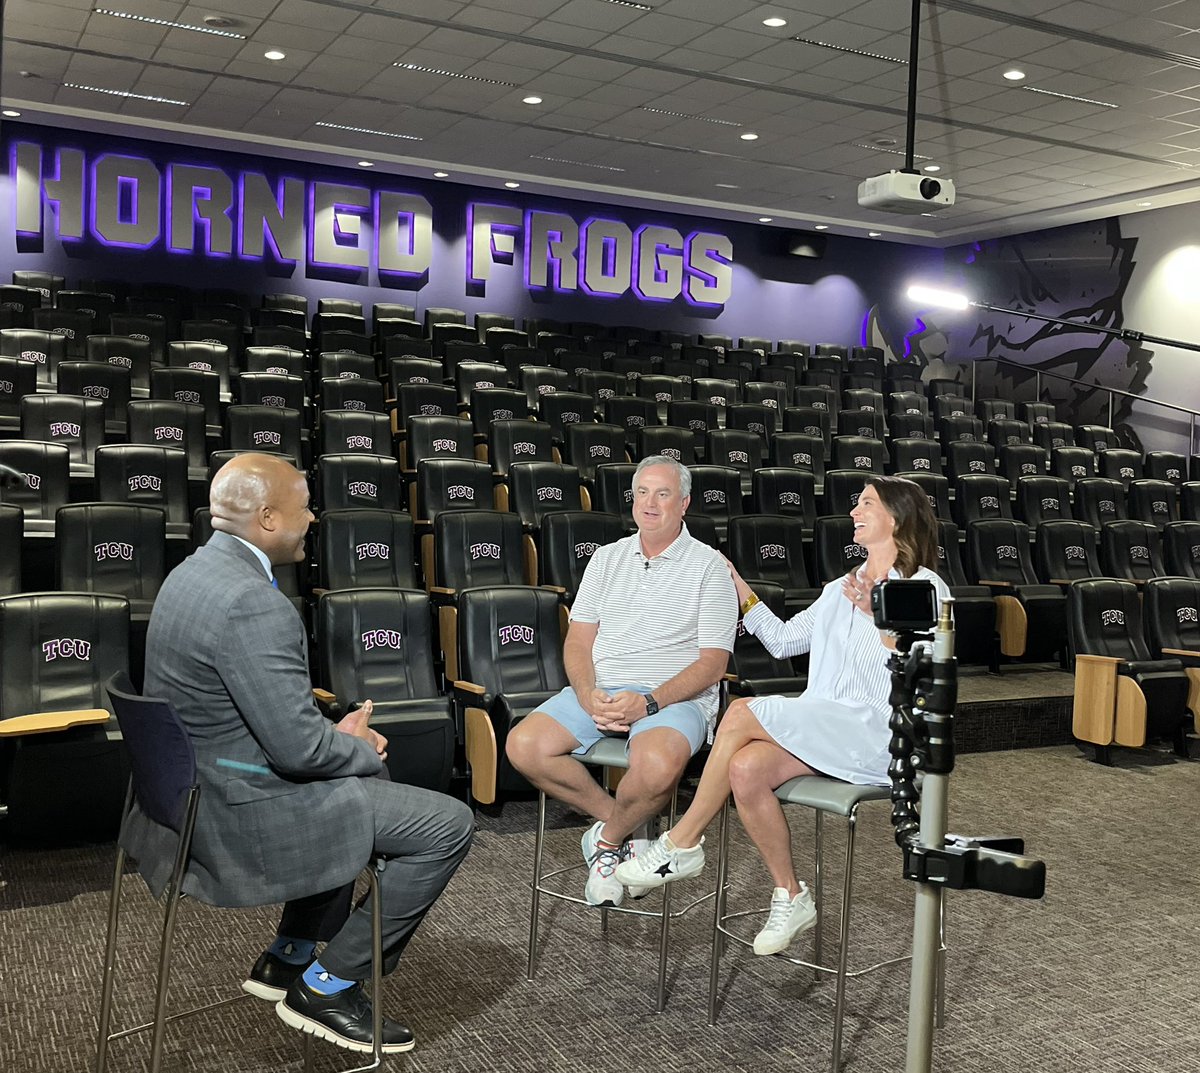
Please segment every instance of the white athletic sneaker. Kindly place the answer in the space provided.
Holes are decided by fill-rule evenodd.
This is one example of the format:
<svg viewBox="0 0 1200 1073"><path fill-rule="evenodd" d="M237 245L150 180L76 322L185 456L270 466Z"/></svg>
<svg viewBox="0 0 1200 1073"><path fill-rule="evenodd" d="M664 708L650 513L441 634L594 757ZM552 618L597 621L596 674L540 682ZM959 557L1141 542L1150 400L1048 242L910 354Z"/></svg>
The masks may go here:
<svg viewBox="0 0 1200 1073"><path fill-rule="evenodd" d="M632 837L627 840L622 848L622 863L628 860L635 860L646 852L653 841L646 837L647 832L644 824L634 832ZM633 899L640 899L649 894L652 888L645 886L630 885L626 887L626 893Z"/></svg>
<svg viewBox="0 0 1200 1073"><path fill-rule="evenodd" d="M799 892L793 899L785 888L774 888L768 918L765 925L756 936L753 943L754 954L767 955L778 953L786 949L797 935L811 927L816 921L816 909L815 902L806 885L801 883Z"/></svg>
<svg viewBox="0 0 1200 1073"><path fill-rule="evenodd" d="M623 901L624 889L622 883L615 878L614 873L621 859L621 850L597 845L604 826L603 821L598 821L582 836L581 847L584 858L590 869L585 886L585 899L590 905L616 907Z"/></svg>
<svg viewBox="0 0 1200 1073"><path fill-rule="evenodd" d="M670 841L668 834L664 833L658 839L651 841L643 852L621 863L616 871L616 878L627 886L654 888L675 880L692 877L701 871L705 862L702 837L697 847L679 848Z"/></svg>

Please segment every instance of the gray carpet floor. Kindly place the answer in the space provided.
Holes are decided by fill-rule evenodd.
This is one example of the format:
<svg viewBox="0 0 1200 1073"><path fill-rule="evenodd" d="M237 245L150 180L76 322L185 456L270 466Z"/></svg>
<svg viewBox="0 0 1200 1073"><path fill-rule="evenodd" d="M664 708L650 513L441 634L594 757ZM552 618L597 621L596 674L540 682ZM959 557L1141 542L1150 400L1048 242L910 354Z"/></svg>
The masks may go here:
<svg viewBox="0 0 1200 1073"><path fill-rule="evenodd" d="M1200 764L1159 752L1117 751L1115 767L1099 768L1071 746L963 756L950 788L952 831L1019 834L1048 865L1048 892L1041 902L1021 902L975 892L949 894L948 1021L935 1040L934 1069L959 1073L1026 1071L1041 1073L1192 1073L1200 1059L1200 825L1196 821ZM557 902L547 910L537 977L523 976L534 804L518 801L496 816L481 816L473 853L385 986L385 1007L415 1027L418 1049L387 1061L386 1068L424 1073L545 1073L590 1069L662 1073L688 1070L804 1071L828 1069L834 988L785 963L733 949L723 959L722 1012L716 1028L705 1024L711 914L703 905L675 928L668 1007L662 1015L652 1013L656 933L650 921L615 917L605 938L596 913ZM0 952L0 1069L8 1073L60 1073L90 1069L112 849L111 845L48 849L4 847L0 856ZM175 1024L168 1035L166 1070L299 1070L300 1038L259 1001L248 1000L228 1010ZM274 929L273 910L217 911L187 903L182 918L173 1003L209 1001L229 995ZM851 962L870 962L903 950L910 940L913 887L902 880L885 804L866 808L860 827ZM850 983L843 1068L854 1073L904 1069L908 968L901 964ZM139 879L130 875L117 1020L126 1023L148 1007L158 916ZM735 820L731 902L747 907L766 903L767 879ZM581 819L556 812L549 845L565 863L577 860ZM109 1069L123 1073L147 1068L145 1038L114 1043ZM346 1069L346 1053L317 1044L318 1070ZM803 814L793 824L799 859L811 849L811 819ZM842 837L830 834L830 851L840 853Z"/></svg>

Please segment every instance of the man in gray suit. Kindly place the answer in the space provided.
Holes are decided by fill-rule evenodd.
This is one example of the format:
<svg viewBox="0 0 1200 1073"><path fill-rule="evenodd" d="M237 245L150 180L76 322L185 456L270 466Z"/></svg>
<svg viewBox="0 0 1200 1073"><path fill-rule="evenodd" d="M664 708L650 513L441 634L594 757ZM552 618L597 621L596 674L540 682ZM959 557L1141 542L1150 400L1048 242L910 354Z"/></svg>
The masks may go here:
<svg viewBox="0 0 1200 1073"><path fill-rule="evenodd" d="M381 857L384 972L393 971L406 944L465 856L473 835L473 817L464 804L437 792L386 781L386 740L369 727L370 701L334 725L321 716L312 699L303 625L287 597L276 588L272 566L302 561L307 530L313 521L305 477L285 460L248 453L230 460L213 479L210 496L214 536L169 575L156 600L147 635L145 695L169 699L192 736L202 790L185 891L218 906L247 906L286 902L275 943L257 960L244 989L277 1002L276 1011L287 1024L350 1049L370 1051L372 1013L360 984L371 968L370 906L349 913L352 882L374 853ZM174 837L134 809L123 835L126 843L153 887L166 885ZM384 1051L408 1051L415 1043L409 1029L385 1017ZM313 960L317 941L328 940L319 960Z"/></svg>

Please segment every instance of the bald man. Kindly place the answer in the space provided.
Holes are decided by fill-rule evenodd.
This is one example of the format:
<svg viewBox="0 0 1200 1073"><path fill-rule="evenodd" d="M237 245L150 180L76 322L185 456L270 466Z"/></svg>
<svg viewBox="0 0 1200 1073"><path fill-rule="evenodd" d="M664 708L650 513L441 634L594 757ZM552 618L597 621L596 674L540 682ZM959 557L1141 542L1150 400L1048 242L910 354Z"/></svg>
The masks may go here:
<svg viewBox="0 0 1200 1073"><path fill-rule="evenodd" d="M147 637L145 695L169 700L193 738L202 790L185 891L211 904L237 907L286 902L275 941L257 960L243 988L273 1003L287 1024L355 1051L371 1050L372 1011L361 985L371 966L370 906L349 912L353 880L374 854L379 854L385 973L393 971L406 944L465 856L473 833L473 816L464 804L432 790L388 782L383 764L388 742L369 727L370 700L335 725L323 718L312 699L304 627L289 600L275 586L273 567L303 560L306 533L313 520L305 477L284 459L246 453L231 460L215 475L209 492L214 536L169 575L155 602ZM121 837L156 893L166 884L175 837L134 809ZM410 1050L415 1038L406 1026L385 1017L383 1050L388 1053ZM314 959L316 943L327 940L319 959Z"/></svg>

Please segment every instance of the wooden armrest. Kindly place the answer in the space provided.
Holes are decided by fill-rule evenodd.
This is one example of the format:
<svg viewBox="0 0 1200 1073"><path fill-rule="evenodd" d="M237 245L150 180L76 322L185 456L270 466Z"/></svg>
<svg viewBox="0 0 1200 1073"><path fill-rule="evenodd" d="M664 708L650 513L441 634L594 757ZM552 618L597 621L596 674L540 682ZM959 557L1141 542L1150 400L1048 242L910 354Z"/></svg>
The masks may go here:
<svg viewBox="0 0 1200 1073"><path fill-rule="evenodd" d="M0 737L14 737L32 734L58 732L78 726L104 724L112 717L105 709L84 709L53 712L33 713L0 721Z"/></svg>
<svg viewBox="0 0 1200 1073"><path fill-rule="evenodd" d="M1074 583L1071 579L1053 578L1050 579L1050 584L1053 584L1063 586L1069 586Z"/></svg>
<svg viewBox="0 0 1200 1073"><path fill-rule="evenodd" d="M428 591L432 595L436 595L452 597L456 595L458 590L451 588L440 586L431 586Z"/></svg>
<svg viewBox="0 0 1200 1073"><path fill-rule="evenodd" d="M318 688L313 688L312 691L315 701L319 704L332 705L336 702L336 695L326 690Z"/></svg>
<svg viewBox="0 0 1200 1073"><path fill-rule="evenodd" d="M1076 655L1076 662L1079 663L1099 665L1107 664L1114 665L1124 662L1117 657L1105 656L1081 653Z"/></svg>
<svg viewBox="0 0 1200 1073"><path fill-rule="evenodd" d="M991 587L1011 588L1013 587L1013 583L1007 581L980 579L978 584Z"/></svg>
<svg viewBox="0 0 1200 1073"><path fill-rule="evenodd" d="M313 588L311 591L312 595L318 599L322 596L328 593L330 590L323 588Z"/></svg>
<svg viewBox="0 0 1200 1073"><path fill-rule="evenodd" d="M456 680L453 684L453 688L457 691L472 693L481 696L485 695L486 691L483 686L470 682L460 680Z"/></svg>
<svg viewBox="0 0 1200 1073"><path fill-rule="evenodd" d="M1161 651L1164 657L1171 657L1200 659L1200 652L1195 651L1169 648L1163 648Z"/></svg>
<svg viewBox="0 0 1200 1073"><path fill-rule="evenodd" d="M552 592L560 596L564 595L566 591L565 587L547 584L543 584L537 587Z"/></svg>

